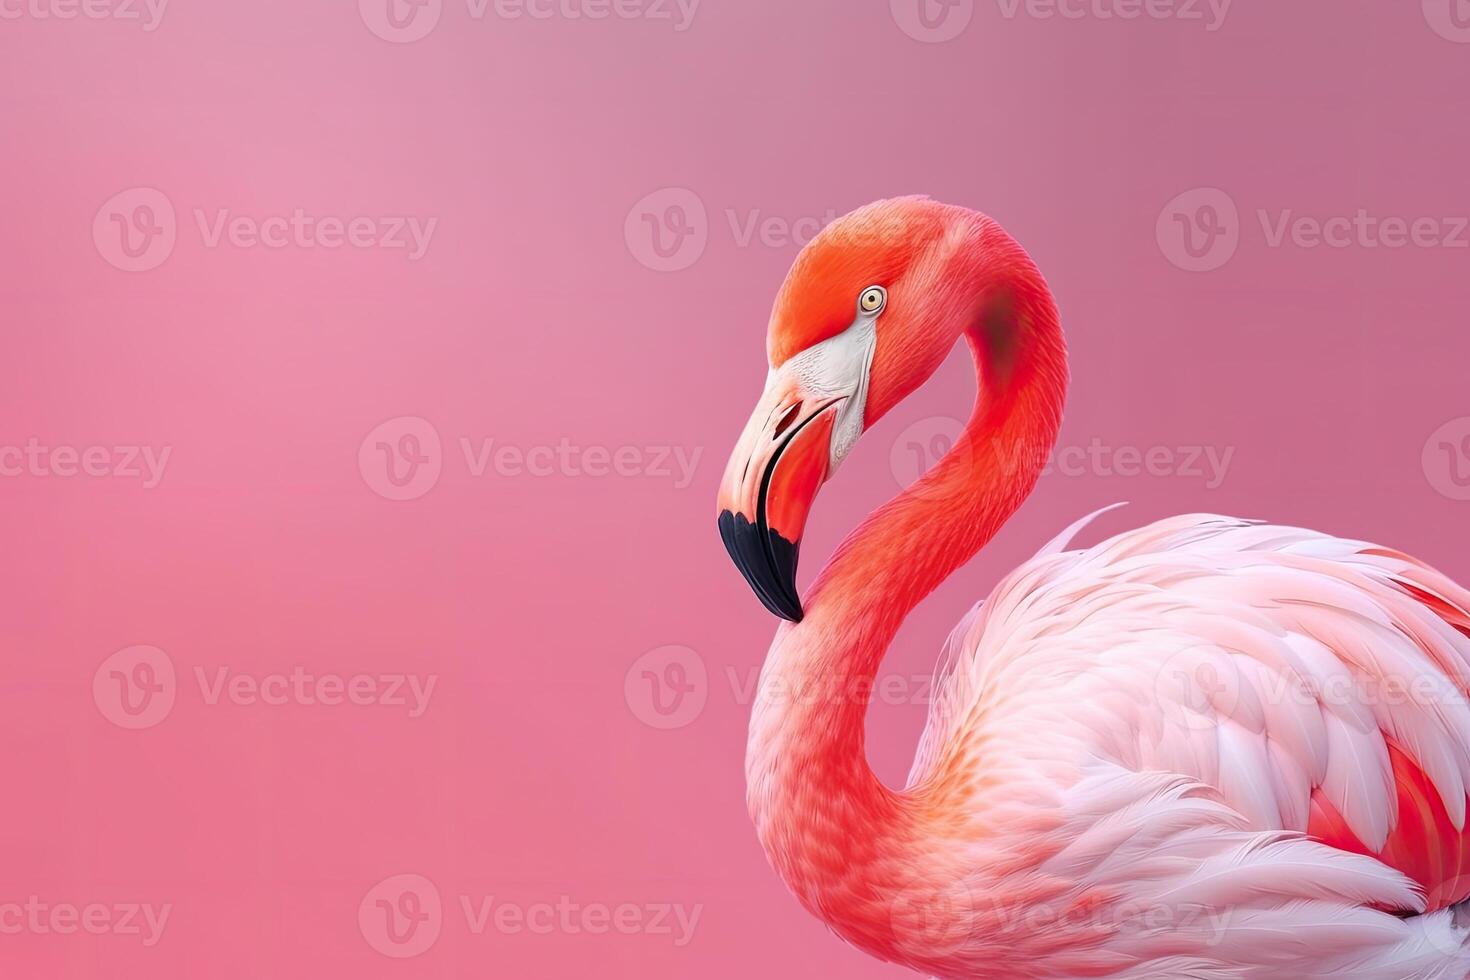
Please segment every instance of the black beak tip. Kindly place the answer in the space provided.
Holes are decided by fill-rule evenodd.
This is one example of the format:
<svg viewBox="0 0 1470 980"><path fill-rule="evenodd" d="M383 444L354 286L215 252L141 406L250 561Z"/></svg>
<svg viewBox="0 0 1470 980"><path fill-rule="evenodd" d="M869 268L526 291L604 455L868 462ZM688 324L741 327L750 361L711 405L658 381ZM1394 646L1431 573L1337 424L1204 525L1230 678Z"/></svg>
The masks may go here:
<svg viewBox="0 0 1470 980"><path fill-rule="evenodd" d="M804 612L801 607L799 599L791 602L789 606L782 606L780 609L768 607L775 615L784 620L794 623L800 623L804 617Z"/></svg>
<svg viewBox="0 0 1470 980"><path fill-rule="evenodd" d="M718 520L721 537L728 553L757 596L769 611L781 618L794 623L802 622L803 612L796 590L796 576L799 542L789 541L776 532L751 523L744 515L725 510L720 513Z"/></svg>

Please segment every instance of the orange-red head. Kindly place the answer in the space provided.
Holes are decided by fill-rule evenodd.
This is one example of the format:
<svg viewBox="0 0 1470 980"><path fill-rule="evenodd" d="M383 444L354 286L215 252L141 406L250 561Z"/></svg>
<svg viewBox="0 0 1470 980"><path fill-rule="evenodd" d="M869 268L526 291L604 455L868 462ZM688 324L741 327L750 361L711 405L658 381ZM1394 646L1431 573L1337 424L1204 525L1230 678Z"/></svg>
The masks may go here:
<svg viewBox="0 0 1470 980"><path fill-rule="evenodd" d="M973 327L985 308L987 284L996 281L994 265L1030 259L983 214L921 198L901 198L874 203L834 221L801 251L776 299L766 342L770 369L764 393L731 458L719 492L719 528L728 551L768 610L793 622L803 617L794 579L801 534L814 497L866 429L933 373L962 333Z"/></svg>

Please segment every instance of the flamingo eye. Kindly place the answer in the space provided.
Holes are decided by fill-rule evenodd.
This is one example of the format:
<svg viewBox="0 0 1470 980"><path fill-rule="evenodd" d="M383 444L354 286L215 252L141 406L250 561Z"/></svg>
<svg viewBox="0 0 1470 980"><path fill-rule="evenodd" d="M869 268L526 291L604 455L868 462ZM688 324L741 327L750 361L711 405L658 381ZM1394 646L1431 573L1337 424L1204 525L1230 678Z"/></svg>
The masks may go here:
<svg viewBox="0 0 1470 980"><path fill-rule="evenodd" d="M862 313L872 315L881 311L886 304L887 292L883 287L875 285L869 287L862 292L859 299L859 308Z"/></svg>

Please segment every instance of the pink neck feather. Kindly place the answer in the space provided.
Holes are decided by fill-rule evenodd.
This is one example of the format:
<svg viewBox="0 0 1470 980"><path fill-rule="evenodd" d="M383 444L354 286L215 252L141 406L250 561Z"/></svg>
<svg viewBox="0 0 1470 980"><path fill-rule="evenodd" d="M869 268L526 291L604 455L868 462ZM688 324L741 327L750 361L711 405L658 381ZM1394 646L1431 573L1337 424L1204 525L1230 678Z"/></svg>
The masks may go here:
<svg viewBox="0 0 1470 980"><path fill-rule="evenodd" d="M894 958L883 898L921 865L932 842L923 828L936 816L918 795L885 787L866 761L864 727L867 702L883 655L911 609L984 546L1029 495L1056 440L1067 381L1065 348L1052 296L1027 256L996 228L1002 238L979 294L980 316L953 326L954 334L964 333L976 360L980 394L962 439L929 473L867 518L840 546L809 592L803 623L783 626L768 655L752 719L747 758L748 804L763 844L775 868L806 906L846 938L876 955Z"/></svg>

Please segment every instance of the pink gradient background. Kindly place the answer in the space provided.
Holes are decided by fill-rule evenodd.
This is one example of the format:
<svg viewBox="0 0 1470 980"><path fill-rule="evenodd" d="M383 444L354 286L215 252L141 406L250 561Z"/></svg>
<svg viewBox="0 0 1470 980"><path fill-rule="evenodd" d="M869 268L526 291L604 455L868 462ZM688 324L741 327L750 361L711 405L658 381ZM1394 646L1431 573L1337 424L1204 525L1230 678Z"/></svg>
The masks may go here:
<svg viewBox="0 0 1470 980"><path fill-rule="evenodd" d="M907 974L846 948L796 906L767 867L743 811L743 698L775 626L728 563L715 532L713 498L726 453L761 388L765 315L796 246L737 243L726 214L799 219L915 191L990 211L1032 250L1059 295L1076 371L1063 444L1234 450L1220 486L1186 475L1054 474L989 550L926 603L907 625L884 673L925 676L951 623L1003 573L1082 512L1128 499L1090 535L1203 509L1315 526L1399 546L1470 580L1466 503L1430 434L1469 432L1470 249L1270 246L1255 212L1440 218L1470 213L1470 141L1462 121L1470 48L1431 29L1437 4L1318 1L1235 5L1217 31L1198 21L1041 18L980 1L959 37L931 45L904 34L885 0L703 0L686 31L665 20L470 17L462 0L444 0L439 25L417 43L390 43L370 33L354 2L172 3L154 32L120 20L3 18L0 445L171 446L165 479L0 477L4 604L0 718L6 800L0 820L0 902L171 904L158 945L125 935L0 934L4 977L895 977ZM968 410L970 369L961 356L865 438L813 515L804 582L848 527L898 488L905 429ZM439 222L425 257L372 249L206 247L193 209L241 214L410 215ZM421 718L395 706L208 703L195 669L262 676L299 667L316 674L437 674L437 688ZM458 902L492 895L510 903L677 903L702 909L690 943L663 934L473 933ZM458 440L519 446L677 447L703 453L688 487L664 476L472 475ZM175 251L152 271L120 272L94 246L92 220L115 193L157 187L179 212ZM440 937L416 959L381 956L359 926L359 906L378 881L403 873L426 876L444 899ZM112 724L92 682L104 659L138 643L163 649L178 672L176 704L156 726L134 731ZM1223 189L1240 210L1238 251L1214 272L1182 271L1155 230L1168 201L1198 187ZM443 440L438 483L416 500L385 500L358 462L373 427L402 415L426 418ZM624 238L633 204L664 187L689 188L706 208L707 248L688 269L656 272ZM635 661L672 644L705 669L704 708L672 730L649 725ZM893 782L905 773L926 708L914 698L872 709L872 764Z"/></svg>

